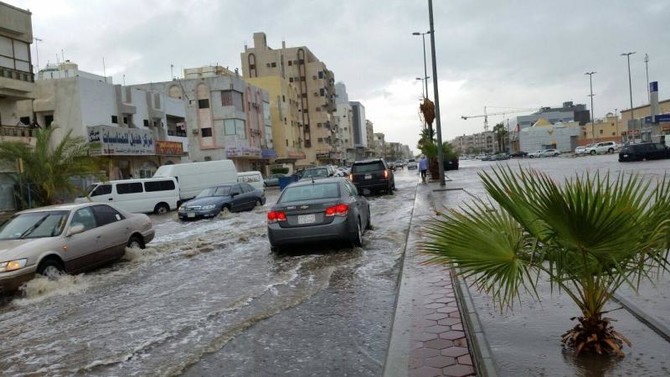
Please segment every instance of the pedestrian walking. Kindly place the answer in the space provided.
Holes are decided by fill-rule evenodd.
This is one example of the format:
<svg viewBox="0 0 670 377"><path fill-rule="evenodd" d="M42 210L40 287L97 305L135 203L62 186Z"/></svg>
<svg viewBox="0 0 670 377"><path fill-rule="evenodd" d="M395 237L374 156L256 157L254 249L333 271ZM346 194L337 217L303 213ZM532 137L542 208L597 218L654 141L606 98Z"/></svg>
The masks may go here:
<svg viewBox="0 0 670 377"><path fill-rule="evenodd" d="M428 167L428 161L424 154L422 155L419 161L418 167L419 169L423 185L424 184L426 183L426 175Z"/></svg>

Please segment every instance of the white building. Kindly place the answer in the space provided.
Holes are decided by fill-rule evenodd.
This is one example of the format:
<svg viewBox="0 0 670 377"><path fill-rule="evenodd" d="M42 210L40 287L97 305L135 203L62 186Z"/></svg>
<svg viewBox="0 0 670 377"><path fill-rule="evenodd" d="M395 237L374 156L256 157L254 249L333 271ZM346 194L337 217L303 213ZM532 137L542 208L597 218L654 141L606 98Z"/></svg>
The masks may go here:
<svg viewBox="0 0 670 377"><path fill-rule="evenodd" d="M543 149L557 149L562 152L572 152L577 145L581 130L578 122L560 123L552 124L546 119L541 118L531 126L520 130L519 135L519 144L522 151L531 152Z"/></svg>

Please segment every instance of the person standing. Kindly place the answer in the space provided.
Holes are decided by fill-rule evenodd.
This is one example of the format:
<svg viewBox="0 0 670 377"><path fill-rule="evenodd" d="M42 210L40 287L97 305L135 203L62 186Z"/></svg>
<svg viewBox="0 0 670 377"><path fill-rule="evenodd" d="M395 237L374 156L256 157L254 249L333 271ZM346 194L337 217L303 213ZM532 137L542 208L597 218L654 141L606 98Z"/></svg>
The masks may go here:
<svg viewBox="0 0 670 377"><path fill-rule="evenodd" d="M424 184L426 183L426 176L428 168L428 161L425 155L422 155L419 161L418 165L418 169L419 169L423 185Z"/></svg>

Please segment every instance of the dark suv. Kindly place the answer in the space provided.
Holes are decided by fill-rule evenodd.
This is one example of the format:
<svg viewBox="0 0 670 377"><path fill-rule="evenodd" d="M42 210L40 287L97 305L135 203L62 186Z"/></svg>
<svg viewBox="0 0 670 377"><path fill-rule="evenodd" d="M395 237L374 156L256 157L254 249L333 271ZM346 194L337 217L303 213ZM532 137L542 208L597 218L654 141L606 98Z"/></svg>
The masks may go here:
<svg viewBox="0 0 670 377"><path fill-rule="evenodd" d="M625 145L620 151L618 160L619 162L664 159L670 158L670 151L663 143L643 143L639 144L633 144Z"/></svg>
<svg viewBox="0 0 670 377"><path fill-rule="evenodd" d="M393 171L384 159L380 158L353 162L349 177L351 181L357 188L360 193L365 194L372 192L380 192L392 194L395 188L394 175Z"/></svg>

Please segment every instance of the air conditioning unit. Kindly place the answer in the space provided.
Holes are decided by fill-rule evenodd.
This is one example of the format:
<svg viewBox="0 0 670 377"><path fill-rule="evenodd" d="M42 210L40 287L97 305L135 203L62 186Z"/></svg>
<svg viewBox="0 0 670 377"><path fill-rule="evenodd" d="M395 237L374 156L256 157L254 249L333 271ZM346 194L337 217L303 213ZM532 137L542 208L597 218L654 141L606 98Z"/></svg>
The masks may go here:
<svg viewBox="0 0 670 377"><path fill-rule="evenodd" d="M192 132L193 135L198 135L199 133L199 129L195 128L197 129L193 129Z"/></svg>

